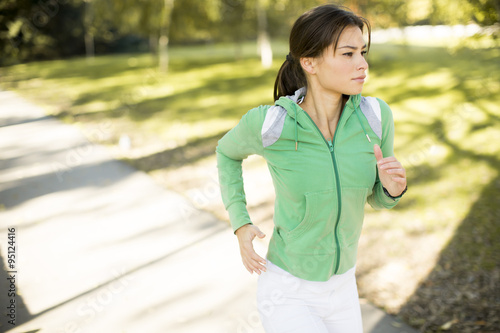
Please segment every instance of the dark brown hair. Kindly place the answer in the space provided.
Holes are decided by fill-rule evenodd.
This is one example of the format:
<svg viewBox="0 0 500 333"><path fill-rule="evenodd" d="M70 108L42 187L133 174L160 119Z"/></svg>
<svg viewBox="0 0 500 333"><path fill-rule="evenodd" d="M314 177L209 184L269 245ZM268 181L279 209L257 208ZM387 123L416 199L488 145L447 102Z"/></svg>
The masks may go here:
<svg viewBox="0 0 500 333"><path fill-rule="evenodd" d="M296 90L307 85L306 76L300 64L300 58L305 57L319 57L325 49L331 45L336 49L340 36L346 27L357 26L363 31L366 25L368 33L368 40L367 51L370 46L371 27L366 19L355 14L346 7L332 4L329 4L316 7L306 12L299 17L294 24L291 30L289 41L290 52L280 69L277 76L274 87L274 100L278 99L282 96L293 95Z"/></svg>

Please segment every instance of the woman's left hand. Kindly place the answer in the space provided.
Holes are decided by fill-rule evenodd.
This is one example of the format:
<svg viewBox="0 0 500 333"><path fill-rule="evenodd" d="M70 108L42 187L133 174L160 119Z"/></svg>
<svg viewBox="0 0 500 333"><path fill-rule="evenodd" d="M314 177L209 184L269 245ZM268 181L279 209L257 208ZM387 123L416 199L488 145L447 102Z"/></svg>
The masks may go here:
<svg viewBox="0 0 500 333"><path fill-rule="evenodd" d="M381 149L376 143L374 146L374 151L377 162L377 165L379 174L379 178L383 186L386 188L390 195L395 197L400 195L407 186L406 171L402 165L394 156L386 157L384 159Z"/></svg>

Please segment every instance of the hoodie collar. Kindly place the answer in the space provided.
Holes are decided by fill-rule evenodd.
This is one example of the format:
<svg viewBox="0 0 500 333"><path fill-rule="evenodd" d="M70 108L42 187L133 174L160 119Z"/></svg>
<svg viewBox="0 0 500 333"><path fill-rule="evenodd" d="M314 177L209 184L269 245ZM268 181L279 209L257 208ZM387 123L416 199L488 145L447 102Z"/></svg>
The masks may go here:
<svg viewBox="0 0 500 333"><path fill-rule="evenodd" d="M294 95L283 96L278 99L274 104L282 107L286 110L288 115L294 119L297 117L295 116L302 112L306 112L300 107L300 104L303 100L306 95L307 91L306 87L303 87L295 91ZM355 108L359 108L361 97L361 93L356 95L351 95L346 103L345 112L351 113ZM299 121L300 124L300 118Z"/></svg>
<svg viewBox="0 0 500 333"><path fill-rule="evenodd" d="M299 149L298 148L298 118L301 113L305 112L299 105L303 100L306 95L307 91L306 87L303 87L295 91L294 95L283 96L278 99L275 103L275 105L283 107L287 112L288 115L294 120L295 124L295 150ZM346 119L354 112L355 112L360 123L366 136L369 138L364 128L357 112L359 108L360 103L361 99L361 93L356 95L351 95L346 103L343 113L342 118Z"/></svg>

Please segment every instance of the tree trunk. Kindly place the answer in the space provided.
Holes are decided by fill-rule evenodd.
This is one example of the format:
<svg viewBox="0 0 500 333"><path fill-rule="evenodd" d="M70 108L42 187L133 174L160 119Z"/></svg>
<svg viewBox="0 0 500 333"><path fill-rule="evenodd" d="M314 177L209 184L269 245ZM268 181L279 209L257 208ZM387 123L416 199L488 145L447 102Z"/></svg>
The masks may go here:
<svg viewBox="0 0 500 333"><path fill-rule="evenodd" d="M169 41L167 35L162 34L159 39L158 46L159 46L158 50L159 60L159 68L160 72L165 73L169 72L168 71L169 64L168 45Z"/></svg>
<svg viewBox="0 0 500 333"><path fill-rule="evenodd" d="M264 68L270 68L272 65L273 56L269 34L267 28L267 21L266 10L262 3L261 4L262 0L257 0L256 4L257 8L258 38L257 43L258 51L260 54L261 59L261 63Z"/></svg>
<svg viewBox="0 0 500 333"><path fill-rule="evenodd" d="M149 38L149 50L152 55L156 56L158 53L158 42L159 40L157 34L150 33Z"/></svg>
<svg viewBox="0 0 500 333"><path fill-rule="evenodd" d="M87 31L86 31L85 35L85 39L86 57L89 59L94 58L95 54L94 40L94 36L91 32Z"/></svg>
<svg viewBox="0 0 500 333"><path fill-rule="evenodd" d="M240 38L236 37L234 41L234 60L237 61L242 59L243 53L243 43L242 43Z"/></svg>
<svg viewBox="0 0 500 333"><path fill-rule="evenodd" d="M90 0L86 0L84 3L85 8L84 9L84 26L85 32L84 37L86 53L87 60L93 60L95 53L94 35L92 30L93 14L93 10L92 5Z"/></svg>
<svg viewBox="0 0 500 333"><path fill-rule="evenodd" d="M162 17L162 22L160 30L160 36L158 40L159 71L163 73L168 73L169 61L168 49L169 43L169 33L172 16L172 13L174 4L174 0L164 0L164 5Z"/></svg>

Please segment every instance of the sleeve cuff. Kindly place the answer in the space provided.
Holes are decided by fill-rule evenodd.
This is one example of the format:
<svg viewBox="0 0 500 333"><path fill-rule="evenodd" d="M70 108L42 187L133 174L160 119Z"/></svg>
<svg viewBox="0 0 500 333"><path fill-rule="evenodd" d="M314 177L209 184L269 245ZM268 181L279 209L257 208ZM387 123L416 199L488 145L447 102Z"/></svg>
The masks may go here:
<svg viewBox="0 0 500 333"><path fill-rule="evenodd" d="M383 188L384 194L388 197L395 201L395 200L399 199L405 194L407 190L407 185L400 195L396 196L392 196L384 186Z"/></svg>
<svg viewBox="0 0 500 333"><path fill-rule="evenodd" d="M246 208L246 203L244 202L236 202L231 205L231 206L227 208L229 215L230 220L233 231L234 232L238 229L244 225L248 224L252 224L248 212Z"/></svg>

